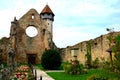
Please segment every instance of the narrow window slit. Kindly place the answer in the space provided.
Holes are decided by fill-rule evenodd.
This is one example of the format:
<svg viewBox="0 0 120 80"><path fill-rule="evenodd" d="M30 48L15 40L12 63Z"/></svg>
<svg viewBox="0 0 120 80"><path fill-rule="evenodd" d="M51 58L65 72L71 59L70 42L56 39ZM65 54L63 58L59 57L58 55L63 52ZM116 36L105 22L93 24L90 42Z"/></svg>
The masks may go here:
<svg viewBox="0 0 120 80"><path fill-rule="evenodd" d="M33 20L35 16L33 15L35 14L32 14L32 18Z"/></svg>

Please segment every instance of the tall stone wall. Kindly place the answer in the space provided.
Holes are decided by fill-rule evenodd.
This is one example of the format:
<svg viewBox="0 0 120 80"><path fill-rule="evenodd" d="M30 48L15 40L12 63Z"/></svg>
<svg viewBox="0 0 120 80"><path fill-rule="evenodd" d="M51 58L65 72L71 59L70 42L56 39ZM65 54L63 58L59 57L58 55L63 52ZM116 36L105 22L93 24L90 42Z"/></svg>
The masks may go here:
<svg viewBox="0 0 120 80"><path fill-rule="evenodd" d="M85 65L86 59L87 61L86 55L88 51L88 45L87 47L88 43L90 43L90 47L91 59L93 62L97 57L101 63L102 62L105 60L106 61L110 61L110 57L109 59L110 56L108 52L106 51L110 48L109 45L108 35L109 37L111 33L103 35L102 35L94 39L88 40L89 41L84 41L72 46L67 47L63 49L62 50L63 53L61 54L64 54L63 61L66 61L64 62L68 61L69 62L75 58L71 55L71 49L76 48L78 48L78 51L77 58L80 63ZM113 32L112 35L114 37L118 35L120 35L120 32ZM114 53L113 54L114 56Z"/></svg>
<svg viewBox="0 0 120 80"><path fill-rule="evenodd" d="M8 52L9 48L9 38L3 37L4 38L0 39L0 64L3 63L9 63L8 59L9 57L8 53L9 51Z"/></svg>

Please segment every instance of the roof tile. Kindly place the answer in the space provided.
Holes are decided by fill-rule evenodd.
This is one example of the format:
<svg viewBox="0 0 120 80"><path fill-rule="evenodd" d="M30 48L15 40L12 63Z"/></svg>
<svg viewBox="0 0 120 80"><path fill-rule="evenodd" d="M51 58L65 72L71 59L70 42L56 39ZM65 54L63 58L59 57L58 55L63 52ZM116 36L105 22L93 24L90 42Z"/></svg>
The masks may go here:
<svg viewBox="0 0 120 80"><path fill-rule="evenodd" d="M54 14L48 5L47 4L41 12L41 14L44 13L52 13L54 16Z"/></svg>

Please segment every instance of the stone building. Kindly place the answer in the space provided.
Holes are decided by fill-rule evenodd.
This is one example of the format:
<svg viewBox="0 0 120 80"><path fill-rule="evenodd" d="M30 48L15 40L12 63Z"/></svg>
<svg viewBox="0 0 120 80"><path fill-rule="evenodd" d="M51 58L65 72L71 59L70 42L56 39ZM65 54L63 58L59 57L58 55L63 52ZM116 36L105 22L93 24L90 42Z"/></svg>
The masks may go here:
<svg viewBox="0 0 120 80"><path fill-rule="evenodd" d="M41 57L44 51L48 49L53 48L57 49L57 48L53 41L53 28L54 14L48 5L46 5L40 14L34 9L31 9L18 20L15 18L14 17L14 21L11 22L10 37L8 38L4 38L1 40L0 41L0 55L2 55L4 63L6 60L9 64L9 57L8 52L9 54L9 48L11 48L14 50L15 56L14 60L15 62L34 63L40 63L41 61ZM110 56L108 52L106 51L110 48L109 44L109 40L107 38L110 34L111 33L103 35L102 35L94 39L93 39L86 41L81 42L72 46L69 46L65 48L59 49L61 52L62 59L65 63L67 61L69 62L74 59L74 54L72 54L72 50L74 49L78 49L78 54L76 54L78 60L81 64L85 64L87 59L86 56L87 52L91 54L91 60L94 61L97 57L101 63L103 60L108 61L110 60ZM120 32L113 32L113 36L115 36L120 35ZM34 35L29 35L28 30L31 29L33 30L29 33L35 33ZM35 30L36 32L33 31Z"/></svg>
<svg viewBox="0 0 120 80"><path fill-rule="evenodd" d="M87 60L86 54L89 52L91 55L91 62L93 62L97 57L99 60L99 62L108 61L110 61L110 56L109 52L106 51L110 48L109 44L115 45L114 44L114 41L113 44L111 43L109 43L108 36L111 36L111 33L103 35L102 35L94 39L93 39L86 41L81 42L72 46L69 46L65 48L61 49L62 54L62 58L65 63L66 61L69 62L72 60L74 60L74 56L71 51L72 50L75 48L78 48L77 59L80 63L85 65L85 64ZM120 32L112 32L112 37L114 37L118 35L120 35ZM112 57L114 57L114 53L111 54L113 54Z"/></svg>
<svg viewBox="0 0 120 80"><path fill-rule="evenodd" d="M51 48L56 48L55 44L54 43L52 37L53 39L53 26L54 16L55 16L54 14L48 5L46 5L43 10L42 10L40 14L34 9L31 9L18 20L15 18L14 17L14 21L11 22L10 37L10 45L13 50L14 48L15 56L15 60L16 62L33 63L40 63L41 57L44 51ZM34 34L30 35L32 34L29 33L36 33ZM28 31L31 30L30 32Z"/></svg>

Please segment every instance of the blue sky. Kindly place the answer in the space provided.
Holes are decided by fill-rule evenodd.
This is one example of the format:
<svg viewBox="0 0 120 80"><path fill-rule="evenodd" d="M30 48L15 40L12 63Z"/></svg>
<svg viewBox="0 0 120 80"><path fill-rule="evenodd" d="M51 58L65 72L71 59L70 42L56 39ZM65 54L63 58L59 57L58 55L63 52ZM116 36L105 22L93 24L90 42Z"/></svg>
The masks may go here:
<svg viewBox="0 0 120 80"><path fill-rule="evenodd" d="M11 24L11 20L12 22L15 16L18 19L24 15L29 9L34 8L40 13L46 4L48 4L54 13L55 15L55 19L53 25L53 39L55 43L57 46L63 48L61 47L71 46L78 43L82 41L93 39L100 36L101 35L108 33L106 30L106 28L114 28L114 31L119 31L120 29L120 0L68 0L70 1L64 0L0 0L0 38L5 37L9 37L10 28Z"/></svg>

